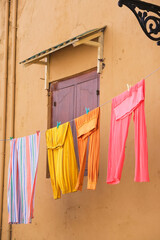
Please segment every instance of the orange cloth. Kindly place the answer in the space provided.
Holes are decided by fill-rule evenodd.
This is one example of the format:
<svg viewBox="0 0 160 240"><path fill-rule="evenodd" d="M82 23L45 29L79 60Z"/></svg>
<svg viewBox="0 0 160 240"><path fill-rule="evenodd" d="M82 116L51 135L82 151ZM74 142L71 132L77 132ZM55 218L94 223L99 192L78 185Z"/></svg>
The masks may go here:
<svg viewBox="0 0 160 240"><path fill-rule="evenodd" d="M88 137L89 139L89 143L88 164L88 183L87 188L90 189L94 190L96 187L97 180L98 176L99 162L100 140L100 109L99 107L84 115L76 119L75 120L76 127L77 133L78 146L79 156L80 166L80 170L76 186L77 191L78 190L82 190L83 180L85 168L86 160L87 147Z"/></svg>

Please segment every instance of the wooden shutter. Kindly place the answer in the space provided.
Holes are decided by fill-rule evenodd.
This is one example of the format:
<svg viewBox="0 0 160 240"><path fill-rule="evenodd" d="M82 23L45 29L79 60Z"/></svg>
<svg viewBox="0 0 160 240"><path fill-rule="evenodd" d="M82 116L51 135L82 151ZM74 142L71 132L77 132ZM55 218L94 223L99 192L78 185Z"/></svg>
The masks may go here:
<svg viewBox="0 0 160 240"><path fill-rule="evenodd" d="M62 123L60 124L62 124L74 118L74 110L73 106L74 100L74 86L69 86L69 87L57 90L52 92L52 112L51 117L52 115L51 124L52 124L51 127L55 127L57 125L57 121Z"/></svg>
<svg viewBox="0 0 160 240"><path fill-rule="evenodd" d="M85 106L91 110L99 106L99 76L96 71L92 71L92 72L80 75L81 76L74 77L67 80L61 81L55 83L53 82L50 87L51 95L51 127L55 127L57 125L57 121L62 123L62 124L73 119L85 114ZM75 151L77 160L79 166L77 141L76 130L74 122L72 120L71 125L74 141ZM87 163L86 165L85 175L87 175Z"/></svg>

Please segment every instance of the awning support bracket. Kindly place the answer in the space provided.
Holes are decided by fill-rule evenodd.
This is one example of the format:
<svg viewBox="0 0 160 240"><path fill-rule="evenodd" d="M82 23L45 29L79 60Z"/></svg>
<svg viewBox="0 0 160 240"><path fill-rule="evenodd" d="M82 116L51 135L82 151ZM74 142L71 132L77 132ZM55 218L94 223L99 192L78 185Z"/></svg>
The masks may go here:
<svg viewBox="0 0 160 240"><path fill-rule="evenodd" d="M104 38L104 32L99 32L94 34L93 34L90 36L78 41L74 43L73 44L74 47L84 44L85 45L96 47L98 48L97 66L97 73L101 74L104 67L104 65L103 60L104 62L103 54ZM93 41L96 39L98 39L98 41Z"/></svg>

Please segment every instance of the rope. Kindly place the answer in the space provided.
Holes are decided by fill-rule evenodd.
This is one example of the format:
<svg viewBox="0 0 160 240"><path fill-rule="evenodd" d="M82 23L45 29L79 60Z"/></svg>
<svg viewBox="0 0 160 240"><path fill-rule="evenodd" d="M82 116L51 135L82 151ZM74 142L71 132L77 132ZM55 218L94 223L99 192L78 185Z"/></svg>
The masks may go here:
<svg viewBox="0 0 160 240"><path fill-rule="evenodd" d="M146 79L150 77L151 75L155 73L159 70L160 70L160 67L157 68L157 69L152 72L144 78L142 79ZM111 99L109 100L108 100L99 106L100 107L101 107L111 102L113 100ZM0 141L7 141L11 139L9 138L5 139L0 139ZM67 122L72 122L76 119L75 118L69 121ZM46 132L46 130L42 130L44 131L40 131L41 133Z"/></svg>

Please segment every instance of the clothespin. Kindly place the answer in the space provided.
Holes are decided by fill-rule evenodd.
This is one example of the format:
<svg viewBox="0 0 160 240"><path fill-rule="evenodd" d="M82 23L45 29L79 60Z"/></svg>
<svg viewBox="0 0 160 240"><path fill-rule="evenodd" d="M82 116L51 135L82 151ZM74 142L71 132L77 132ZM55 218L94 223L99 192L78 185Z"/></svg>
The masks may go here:
<svg viewBox="0 0 160 240"><path fill-rule="evenodd" d="M86 112L87 115L89 112L89 108L85 108Z"/></svg>
<svg viewBox="0 0 160 240"><path fill-rule="evenodd" d="M41 130L37 130L36 132L38 136L40 132L40 131Z"/></svg>
<svg viewBox="0 0 160 240"><path fill-rule="evenodd" d="M62 122L58 122L57 120L57 128L59 128L59 127L61 123Z"/></svg>
<svg viewBox="0 0 160 240"><path fill-rule="evenodd" d="M131 87L131 85L127 84L127 90L129 91Z"/></svg>
<svg viewBox="0 0 160 240"><path fill-rule="evenodd" d="M10 137L10 140L14 139L12 138L14 137Z"/></svg>

